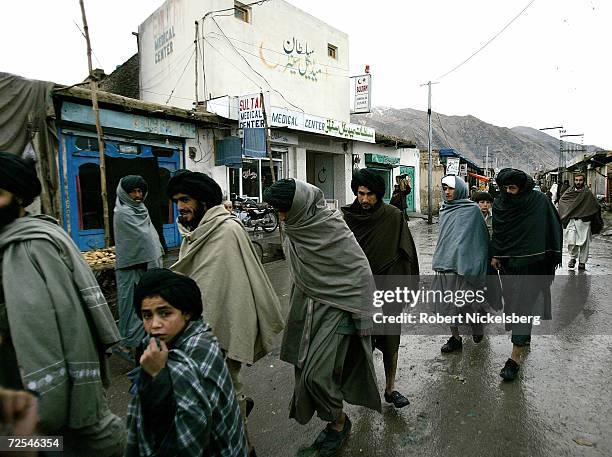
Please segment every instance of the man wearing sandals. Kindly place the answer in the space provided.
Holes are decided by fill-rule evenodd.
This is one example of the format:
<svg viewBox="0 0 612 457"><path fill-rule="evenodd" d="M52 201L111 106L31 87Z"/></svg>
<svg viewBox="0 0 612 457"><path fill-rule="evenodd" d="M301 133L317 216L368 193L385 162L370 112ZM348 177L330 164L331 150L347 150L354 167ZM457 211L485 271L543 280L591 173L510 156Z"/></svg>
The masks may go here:
<svg viewBox="0 0 612 457"><path fill-rule="evenodd" d="M384 203L385 183L382 177L369 169L359 169L353 175L351 187L356 198L353 203L342 208L345 220L367 257L379 290L385 290L385 277L400 276L406 286L408 282L414 287L418 285L419 264L415 245L402 211L393 206ZM401 324L378 324L375 328L372 340L373 347L382 351L386 383L384 398L387 403L392 403L396 409L409 405L409 400L395 389L395 385L401 330ZM386 314L398 315L402 312L402 308L388 304L383 307Z"/></svg>
<svg viewBox="0 0 612 457"><path fill-rule="evenodd" d="M327 207L322 190L299 180L285 179L277 182L264 191L264 200L279 210L280 221L284 221L285 238L283 244L292 283L289 312L280 355L281 359L295 366L295 386L289 414L301 424L307 424L315 413L328 424L313 444L321 457L333 456L344 444L351 430L351 422L343 410L343 402L364 406L380 412L381 406L372 359L371 338L372 314L361 287L372 285L371 271L366 257L340 213Z"/></svg>

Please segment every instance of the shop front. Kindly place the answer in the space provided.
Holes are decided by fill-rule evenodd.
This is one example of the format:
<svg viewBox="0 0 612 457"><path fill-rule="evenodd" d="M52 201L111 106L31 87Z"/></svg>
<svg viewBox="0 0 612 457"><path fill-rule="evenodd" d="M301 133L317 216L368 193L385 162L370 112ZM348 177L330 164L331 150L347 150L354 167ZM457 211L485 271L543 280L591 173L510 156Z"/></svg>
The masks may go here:
<svg viewBox="0 0 612 457"><path fill-rule="evenodd" d="M104 134L104 150L106 174L107 197L112 243L113 233L113 218L117 187L120 180L126 175L141 175L148 183L148 193L145 203L152 221L164 246L173 247L180 245L180 237L176 224L176 209L165 193L171 174L180 168L186 139L195 137L195 126L190 123L157 118L147 114L136 114L105 108L100 110L100 118ZM97 136L93 127L95 120L90 106L63 100L61 107L61 118L58 123L59 150L58 154L63 226L81 250L85 251L105 247L102 193L101 188L100 157Z"/></svg>
<svg viewBox="0 0 612 457"><path fill-rule="evenodd" d="M273 182L270 159L252 158L243 157L242 162L240 167L227 167L229 190L230 194L235 194L244 198L252 199L258 202L262 202L263 193ZM284 157L287 155L277 152L273 152L272 156L274 175L277 180L285 178L285 172Z"/></svg>
<svg viewBox="0 0 612 457"><path fill-rule="evenodd" d="M381 154L365 153L365 163L366 167L377 174L382 177L385 183L385 187L386 191L383 200L385 203L389 203L392 195L394 185L393 174L393 169L400 166L400 158Z"/></svg>

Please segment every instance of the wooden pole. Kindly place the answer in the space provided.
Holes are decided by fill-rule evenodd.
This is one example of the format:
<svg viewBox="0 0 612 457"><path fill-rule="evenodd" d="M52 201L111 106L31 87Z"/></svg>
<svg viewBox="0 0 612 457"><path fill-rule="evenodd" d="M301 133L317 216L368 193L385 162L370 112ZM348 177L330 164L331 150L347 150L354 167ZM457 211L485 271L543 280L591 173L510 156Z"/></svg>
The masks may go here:
<svg viewBox="0 0 612 457"><path fill-rule="evenodd" d="M110 231L109 212L107 194L106 173L103 134L102 128L100 122L97 94L98 86L93 74L92 57L92 52L84 4L84 0L79 0L79 2L82 14L83 26L87 47L88 67L89 71L92 106L94 112L99 151L101 191L103 211L104 231L105 248L110 246Z"/></svg>

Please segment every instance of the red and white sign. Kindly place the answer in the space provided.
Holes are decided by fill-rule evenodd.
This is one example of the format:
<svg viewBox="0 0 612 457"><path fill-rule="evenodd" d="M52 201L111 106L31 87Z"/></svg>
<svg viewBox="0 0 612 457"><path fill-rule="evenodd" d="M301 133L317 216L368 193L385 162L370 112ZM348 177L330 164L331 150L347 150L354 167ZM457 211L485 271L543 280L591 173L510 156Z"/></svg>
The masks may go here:
<svg viewBox="0 0 612 457"><path fill-rule="evenodd" d="M371 75L369 74L353 77L354 83L354 102L353 113L369 113L371 109Z"/></svg>
<svg viewBox="0 0 612 457"><path fill-rule="evenodd" d="M251 95L241 96L239 99L239 129L250 128L265 128L265 125L263 111L261 96L260 94L255 94Z"/></svg>

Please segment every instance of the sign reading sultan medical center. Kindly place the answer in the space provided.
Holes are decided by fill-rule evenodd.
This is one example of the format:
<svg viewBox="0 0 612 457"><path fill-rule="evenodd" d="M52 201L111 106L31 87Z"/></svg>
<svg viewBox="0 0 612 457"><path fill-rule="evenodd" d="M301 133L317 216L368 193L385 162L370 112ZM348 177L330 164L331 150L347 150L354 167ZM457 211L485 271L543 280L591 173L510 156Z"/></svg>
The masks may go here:
<svg viewBox="0 0 612 457"><path fill-rule="evenodd" d="M239 129L252 128L265 128L265 124L264 119L262 103L260 94L255 94L251 95L243 96L239 98Z"/></svg>

